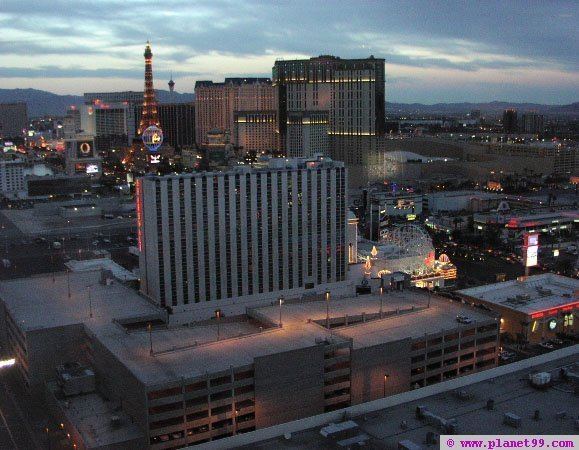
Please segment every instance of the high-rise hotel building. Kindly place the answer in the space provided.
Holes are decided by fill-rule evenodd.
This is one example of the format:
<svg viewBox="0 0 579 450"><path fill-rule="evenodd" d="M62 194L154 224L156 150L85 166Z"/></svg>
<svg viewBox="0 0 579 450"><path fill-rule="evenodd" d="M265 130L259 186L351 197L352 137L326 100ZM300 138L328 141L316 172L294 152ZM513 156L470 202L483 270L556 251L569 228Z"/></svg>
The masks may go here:
<svg viewBox="0 0 579 450"><path fill-rule="evenodd" d="M242 111L262 112L275 110L275 91L269 78L225 78L225 82L217 83L210 81L197 81L195 85L195 136L198 146L207 143L207 133L215 129L228 133L233 139L235 123L235 113Z"/></svg>
<svg viewBox="0 0 579 450"><path fill-rule="evenodd" d="M227 172L186 174L162 176L145 176L137 181L137 207L141 278L141 291L160 306L181 309L207 308L244 299L248 301L272 298L272 293L298 293L323 285L344 281L346 277L346 194L347 174L343 163L320 157L313 159L271 159L267 167L258 169L242 166Z"/></svg>
<svg viewBox="0 0 579 450"><path fill-rule="evenodd" d="M324 55L306 60L292 60L276 61L273 70L273 83L277 90L278 110L278 130L285 155L294 155L304 152L311 154L318 152L326 153L334 159L344 161L350 172L350 181L363 184L368 176L368 171L379 151L380 137L385 134L385 60L372 57L364 59L342 59L338 57ZM296 113L316 114L316 120L304 122L295 120ZM304 139L296 139L296 133L308 134L312 144L309 149L303 147ZM312 133L328 133L328 141L311 137ZM327 129L323 130L319 125L325 121L317 115L327 113Z"/></svg>

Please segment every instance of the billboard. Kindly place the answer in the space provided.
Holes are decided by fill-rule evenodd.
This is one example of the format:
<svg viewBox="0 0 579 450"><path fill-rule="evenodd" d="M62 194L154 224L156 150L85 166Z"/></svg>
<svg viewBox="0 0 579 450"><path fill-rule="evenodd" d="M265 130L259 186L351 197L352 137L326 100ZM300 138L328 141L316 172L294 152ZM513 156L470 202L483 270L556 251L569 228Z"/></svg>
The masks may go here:
<svg viewBox="0 0 579 450"><path fill-rule="evenodd" d="M86 167L86 173L89 174L94 174L99 173L98 165L96 164L87 164Z"/></svg>
<svg viewBox="0 0 579 450"><path fill-rule="evenodd" d="M526 233L523 238L524 239L523 246L523 263L525 267L532 267L538 264L539 233Z"/></svg>

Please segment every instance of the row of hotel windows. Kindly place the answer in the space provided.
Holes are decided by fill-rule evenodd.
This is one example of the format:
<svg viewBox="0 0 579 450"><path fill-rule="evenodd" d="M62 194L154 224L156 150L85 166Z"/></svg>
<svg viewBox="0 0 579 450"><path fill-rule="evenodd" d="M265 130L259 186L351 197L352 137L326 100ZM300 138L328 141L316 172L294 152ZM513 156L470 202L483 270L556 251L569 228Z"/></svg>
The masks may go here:
<svg viewBox="0 0 579 450"><path fill-rule="evenodd" d="M322 240L318 239L317 249L318 257L318 283L323 282L321 254L329 251L326 276L328 280L335 281L342 279L345 275L344 245L345 209L345 177L344 168L337 171L336 186L339 193L336 200L336 215L332 215L329 178L325 187L327 229L325 234L330 237L332 220L334 220L336 228L335 248L322 248ZM283 187L280 175L277 183L278 201L278 271L280 282L284 284L284 272L288 269L283 262L285 252L291 261L294 256L291 248L296 242L291 237L292 227L288 228L289 235L288 243L281 240L285 226L282 210L289 216L289 223L293 223L293 200L289 202L287 208L283 210L282 194ZM268 202L267 215L261 218L262 204L262 183L257 183L255 197L258 214L257 228L258 236L261 236L266 222L266 229L271 230L266 241L269 273L269 291L274 289L272 202ZM172 267L170 280L172 288L172 304L177 305L177 294L176 271L174 267L175 253L174 219L172 185L169 181L167 190L169 253ZM247 215L248 270L249 295L256 293L253 284L252 234L248 232L251 230L251 213ZM162 237L158 244L161 304L165 305L164 244ZM208 230L209 220L207 212L207 179L200 178L197 182L202 183L202 208L203 229ZM263 266L264 256L263 248L260 244L257 248L258 288L259 293L264 292ZM184 303L188 303L187 259L185 251L181 251L182 277L184 289ZM158 229L163 230L160 183L157 183L156 190ZM214 211L219 211L218 178L213 178L213 195L210 200ZM310 206L307 225L310 235L324 236L321 229L321 220L318 220L317 228L314 232ZM317 217L322 217L322 193L321 176L318 176L317 189ZM181 213L180 220L181 229L180 248L185 249L187 231L185 224L185 215ZM241 209L239 195L235 207L237 223L238 242L241 242ZM237 251L238 289L241 294L242 274L241 251ZM209 264L205 264L205 279L206 297L211 298ZM225 257L228 262L231 257L231 242L229 233L225 233ZM180 210L185 212L183 180L180 180L179 195ZM204 233L203 241L207 263L210 243L208 233ZM221 200L224 204L226 218L230 216L229 196L225 195ZM268 173L266 186L268 198L272 199L271 191L272 183L271 173ZM220 214L213 214L213 230L220 230ZM302 209L297 207L298 229L303 232ZM218 239L214 243L217 260L221 254L222 240ZM233 192L240 193L240 175L236 175L234 180ZM308 275L312 276L311 258L314 251L310 246L308 255L310 262L307 266ZM216 298L224 298L220 283L216 283ZM298 176L298 205L301 204L301 188L302 178ZM221 281L221 267L218 263L215 268L215 278ZM197 237L197 220L192 220L192 236ZM289 285L284 288L294 288L294 277L289 275ZM195 288L195 303L200 301L200 290ZM197 240L193 238L193 254L197 255ZM232 297L232 286L229 282L226 297ZM301 240L298 240L298 257L301 262ZM287 183L292 200L292 182ZM303 277L300 271L299 287L303 285ZM193 263L194 272L198 272L198 264ZM192 195L195 191L196 182L192 182ZM338 255L335 262L331 257L334 252ZM293 271L293 264L289 264L289 271ZM311 189L312 179L308 177L309 183ZM298 232L297 239L302 235ZM247 192L251 192L251 186Z"/></svg>

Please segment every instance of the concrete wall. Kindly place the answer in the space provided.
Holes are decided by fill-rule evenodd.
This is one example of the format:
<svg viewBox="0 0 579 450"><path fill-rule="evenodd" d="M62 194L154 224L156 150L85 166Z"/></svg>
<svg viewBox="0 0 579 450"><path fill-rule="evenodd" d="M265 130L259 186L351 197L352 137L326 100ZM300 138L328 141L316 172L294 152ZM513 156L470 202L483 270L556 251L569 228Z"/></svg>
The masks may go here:
<svg viewBox="0 0 579 450"><path fill-rule="evenodd" d="M338 410L255 431L203 444L190 448L207 450L228 449L254 444L262 441L279 437L287 433L293 433L343 420L345 415L352 417L370 413L394 406L410 402L433 395L458 389L476 383L536 366L579 353L579 345L575 345L538 356L458 378L426 387Z"/></svg>
<svg viewBox="0 0 579 450"><path fill-rule="evenodd" d="M312 415L319 414L324 411L324 345L319 345L312 347L256 358L254 362L255 402L256 429L266 427Z"/></svg>
<svg viewBox="0 0 579 450"><path fill-rule="evenodd" d="M409 390L411 366L410 360L411 344L411 338L399 341L353 350L351 368L351 392L352 404L356 404L374 400Z"/></svg>
<svg viewBox="0 0 579 450"><path fill-rule="evenodd" d="M96 338L92 337L90 344L93 355L93 366L97 379L97 390L113 401L118 401L125 413L133 418L148 437L148 413L147 409L145 388L129 370L123 365L119 361L110 351L99 342Z"/></svg>

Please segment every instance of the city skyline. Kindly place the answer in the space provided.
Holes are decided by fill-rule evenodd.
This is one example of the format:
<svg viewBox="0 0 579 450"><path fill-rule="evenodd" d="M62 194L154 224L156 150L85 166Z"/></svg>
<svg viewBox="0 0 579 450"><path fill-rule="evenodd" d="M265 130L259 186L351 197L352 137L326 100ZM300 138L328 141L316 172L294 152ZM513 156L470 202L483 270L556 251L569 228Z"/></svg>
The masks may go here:
<svg viewBox="0 0 579 450"><path fill-rule="evenodd" d="M518 2L477 5L446 2L366 3L337 2L330 10L321 3L279 2L274 6L261 1L245 2L230 1L189 3L175 0L163 3L163 8L148 8L144 2L134 2L130 7L115 1L95 5L88 2L58 2L48 5L39 1L22 3L8 1L0 16L0 22L9 37L0 43L4 63L0 67L0 82L4 88L37 88L61 94L80 94L87 91L142 90L142 47L147 38L151 40L155 54L155 75L159 88L165 86L172 72L178 92L193 92L195 81L205 79L217 81L230 76L269 76L276 59L306 58L328 53L345 58L374 56L386 59L386 101L420 103L501 100L552 104L571 103L579 99L579 42L575 28L579 8L575 3L562 1L537 4L532 7Z"/></svg>

